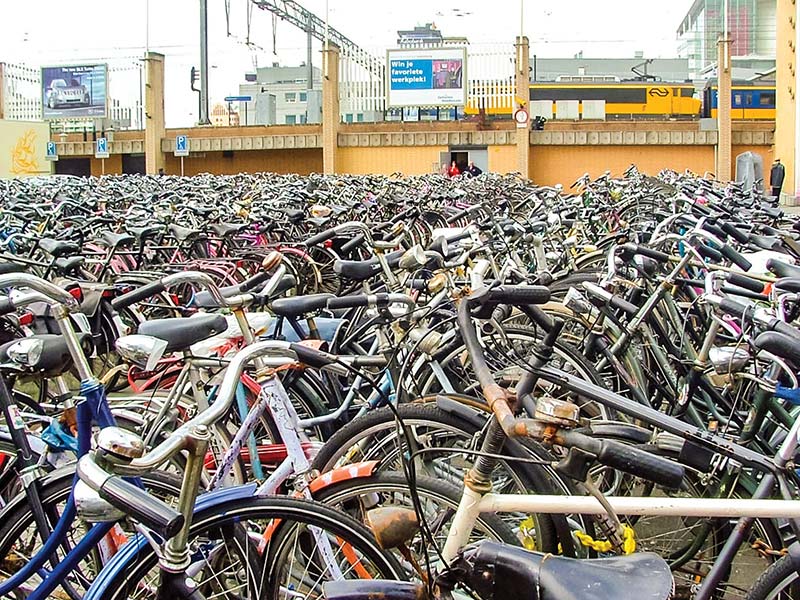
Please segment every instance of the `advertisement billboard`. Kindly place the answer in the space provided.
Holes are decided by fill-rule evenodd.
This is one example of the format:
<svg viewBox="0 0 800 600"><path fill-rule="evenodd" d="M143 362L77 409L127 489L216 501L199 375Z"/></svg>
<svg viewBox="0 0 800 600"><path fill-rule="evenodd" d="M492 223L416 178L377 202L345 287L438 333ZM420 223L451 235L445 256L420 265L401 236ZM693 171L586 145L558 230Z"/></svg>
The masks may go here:
<svg viewBox="0 0 800 600"><path fill-rule="evenodd" d="M421 106L462 106L466 104L467 91L466 64L466 49L462 47L407 50L406 49L392 50L387 51L387 107L392 108Z"/></svg>
<svg viewBox="0 0 800 600"><path fill-rule="evenodd" d="M66 119L101 118L107 117L107 64L96 64L86 65L43 67L41 72L43 120Z"/></svg>

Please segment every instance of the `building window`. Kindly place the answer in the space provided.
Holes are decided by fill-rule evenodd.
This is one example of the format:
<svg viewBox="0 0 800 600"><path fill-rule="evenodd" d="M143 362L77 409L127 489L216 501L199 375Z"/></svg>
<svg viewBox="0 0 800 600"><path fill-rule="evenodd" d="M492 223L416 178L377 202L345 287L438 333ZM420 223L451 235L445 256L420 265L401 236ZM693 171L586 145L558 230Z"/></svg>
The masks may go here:
<svg viewBox="0 0 800 600"><path fill-rule="evenodd" d="M351 113L349 113L345 115L345 122L348 123L353 123L353 114Z"/></svg>
<svg viewBox="0 0 800 600"><path fill-rule="evenodd" d="M305 92L300 92L299 95L299 101L302 102L306 102L307 100L307 93Z"/></svg>
<svg viewBox="0 0 800 600"><path fill-rule="evenodd" d="M300 123L302 124L306 124L307 122L307 115L305 114L301 114L300 117Z"/></svg>
<svg viewBox="0 0 800 600"><path fill-rule="evenodd" d="M295 115L291 115L287 114L285 117L285 123L294 125L297 121L297 116Z"/></svg>
<svg viewBox="0 0 800 600"><path fill-rule="evenodd" d="M287 103L291 103L296 102L296 94L295 92L291 92L289 93L285 93L285 100Z"/></svg>
<svg viewBox="0 0 800 600"><path fill-rule="evenodd" d="M364 120L364 114L362 113L358 113L356 118L357 122L363 122Z"/></svg>

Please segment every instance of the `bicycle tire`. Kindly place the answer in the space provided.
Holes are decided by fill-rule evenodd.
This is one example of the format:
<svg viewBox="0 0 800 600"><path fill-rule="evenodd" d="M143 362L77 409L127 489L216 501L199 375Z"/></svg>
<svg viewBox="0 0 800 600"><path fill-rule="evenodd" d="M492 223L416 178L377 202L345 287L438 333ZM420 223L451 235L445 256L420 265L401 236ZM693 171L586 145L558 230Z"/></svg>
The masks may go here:
<svg viewBox="0 0 800 600"><path fill-rule="evenodd" d="M227 536L218 541L230 544L237 542L235 531L243 527L243 523L261 519L266 522L269 540L266 548L260 551L257 566L264 568L262 573L235 574L236 578L247 577L247 587L253 594L248 596L263 599L279 597L281 587L278 579L282 573L286 551L290 549L290 539L297 524L316 528L329 534L348 552L356 553L358 568L381 579L399 579L404 571L394 558L381 549L368 529L356 521L330 507L312 501L273 496L269 497L249 497L214 506L195 514L189 534L190 543L196 543L204 536ZM148 581L158 576L157 558L151 546L144 544L118 564L111 565L104 577L100 578L85 597L86 600L130 600L153 597L153 588L148 586ZM255 557L246 555L248 562L255 562ZM247 553L251 548L249 542L246 548L239 548ZM251 540L252 536L248 530L246 539ZM308 561L307 568L317 567ZM353 569L352 573L358 574L363 571ZM224 592L219 597L230 597ZM143 595L133 595L140 590Z"/></svg>

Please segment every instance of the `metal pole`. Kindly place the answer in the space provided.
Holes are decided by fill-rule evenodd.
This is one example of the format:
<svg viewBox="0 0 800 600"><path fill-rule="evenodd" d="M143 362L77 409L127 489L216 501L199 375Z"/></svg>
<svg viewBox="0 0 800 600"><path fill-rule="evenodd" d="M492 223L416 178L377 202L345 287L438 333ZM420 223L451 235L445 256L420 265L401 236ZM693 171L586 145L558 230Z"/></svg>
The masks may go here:
<svg viewBox="0 0 800 600"><path fill-rule="evenodd" d="M307 90L313 90L313 67L312 60L313 56L312 49L312 16L310 12L308 18L307 41Z"/></svg>
<svg viewBox="0 0 800 600"><path fill-rule="evenodd" d="M208 59L207 4L208 0L200 0L200 104L199 125L210 125L208 103Z"/></svg>
<svg viewBox="0 0 800 600"><path fill-rule="evenodd" d="M182 156L180 157L181 173L181 177L185 176L184 175L184 157Z"/></svg>

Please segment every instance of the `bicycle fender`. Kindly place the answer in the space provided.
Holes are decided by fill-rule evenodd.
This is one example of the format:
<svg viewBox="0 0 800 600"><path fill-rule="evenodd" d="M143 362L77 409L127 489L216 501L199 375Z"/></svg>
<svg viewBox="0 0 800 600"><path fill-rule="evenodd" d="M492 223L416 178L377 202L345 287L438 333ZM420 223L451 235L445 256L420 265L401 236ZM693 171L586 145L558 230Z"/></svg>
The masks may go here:
<svg viewBox="0 0 800 600"><path fill-rule="evenodd" d="M148 545L147 539L142 534L135 534L104 567L100 572L85 595L83 600L96 600L103 597L115 575L122 570L128 569L136 559L138 552ZM225 488L200 495L196 500L194 513L200 512L230 503L237 500L249 498L255 495L257 488L255 483Z"/></svg>
<svg viewBox="0 0 800 600"><path fill-rule="evenodd" d="M379 461L366 461L336 468L321 475L314 479L309 485L309 490L313 494L324 488L342 481L368 477L374 473Z"/></svg>

